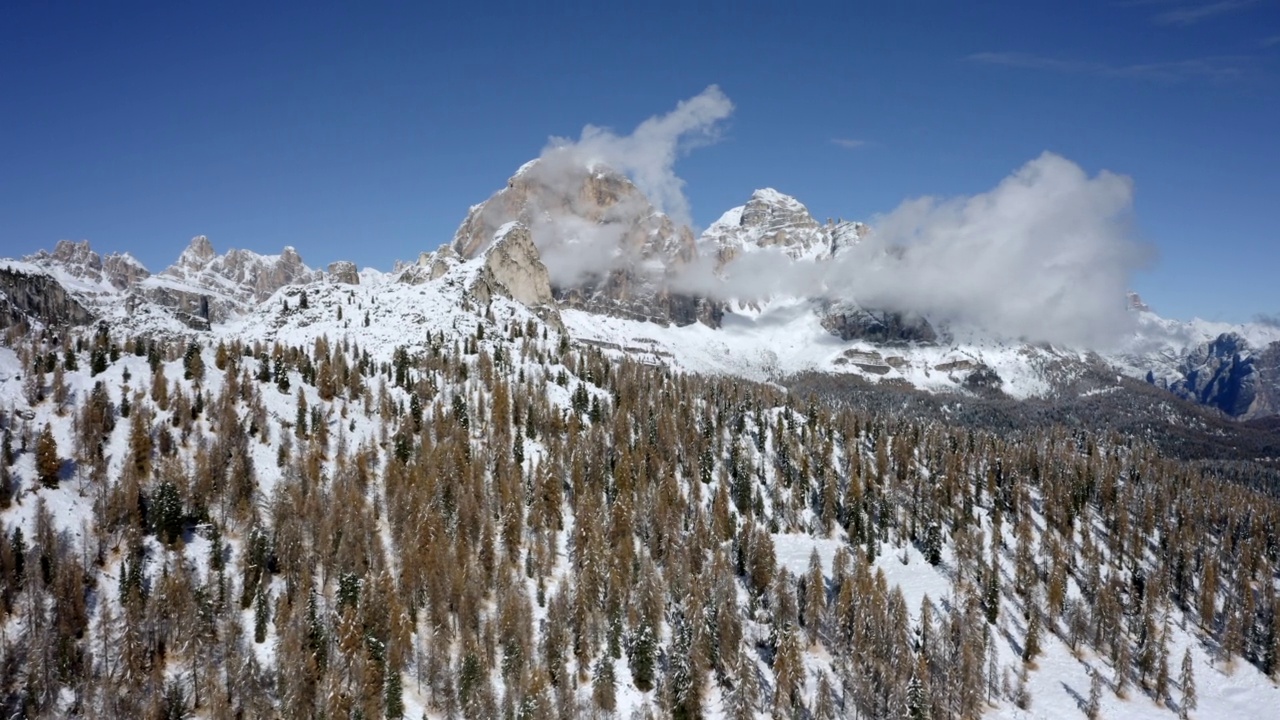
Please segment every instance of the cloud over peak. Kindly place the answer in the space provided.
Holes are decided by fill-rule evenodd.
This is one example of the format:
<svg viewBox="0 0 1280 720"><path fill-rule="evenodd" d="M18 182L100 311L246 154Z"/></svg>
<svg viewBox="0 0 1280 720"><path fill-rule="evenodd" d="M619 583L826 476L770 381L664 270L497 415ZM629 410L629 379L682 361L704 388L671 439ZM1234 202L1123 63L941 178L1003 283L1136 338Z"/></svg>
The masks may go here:
<svg viewBox="0 0 1280 720"><path fill-rule="evenodd" d="M732 114L734 105L718 86L712 85L693 97L679 102L673 111L646 119L629 135L619 135L608 129L592 125L585 126L578 140L552 138L543 152L544 159L549 155L565 155L586 166L603 164L629 176L657 209L668 214L676 223L692 225L689 204L684 194L684 181L675 174L674 165L679 157L693 149L713 143L719 138L720 123Z"/></svg>

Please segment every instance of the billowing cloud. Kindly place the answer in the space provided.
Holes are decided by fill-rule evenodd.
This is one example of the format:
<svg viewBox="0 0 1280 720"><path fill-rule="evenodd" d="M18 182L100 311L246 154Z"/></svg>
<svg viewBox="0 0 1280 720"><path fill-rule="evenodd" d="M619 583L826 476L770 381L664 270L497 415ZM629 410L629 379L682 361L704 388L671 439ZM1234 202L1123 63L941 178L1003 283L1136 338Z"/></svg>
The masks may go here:
<svg viewBox="0 0 1280 720"><path fill-rule="evenodd" d="M957 331L970 329L984 335L1099 349L1120 341L1133 322L1124 304L1132 273L1150 260L1150 250L1134 238L1131 223L1133 188L1130 179L1106 171L1090 178L1078 165L1060 156L1046 152L1013 173L988 192L954 199L919 198L903 202L898 208L873 220L871 234L827 260L793 262L778 250L759 250L739 257L717 272L710 271L711 259L704 258L676 281L678 289L724 299L753 300L780 294L851 302L863 308L917 314Z"/></svg>
<svg viewBox="0 0 1280 720"><path fill-rule="evenodd" d="M853 299L865 306L915 312L943 322L974 326L1009 336L1086 347L1101 347L1117 340L1131 323L1124 301L1132 273L1150 260L1150 251L1134 238L1131 221L1133 189L1131 179L1105 171L1091 178L1072 161L1049 152L1023 166L987 193L948 200L925 198L910 200L875 220L872 234L835 263L826 279L829 293Z"/></svg>
<svg viewBox="0 0 1280 720"><path fill-rule="evenodd" d="M722 269L708 256L677 267L656 265L649 279L669 283L672 290L723 299L751 300L778 294L849 301L865 308L915 313L955 329L972 328L991 335L1098 349L1120 340L1131 325L1125 299L1132 273L1149 261L1150 251L1135 239L1131 223L1133 186L1129 178L1105 171L1092 176L1066 158L1046 152L1012 173L991 190L968 198L916 198L873 220L871 234L826 260L793 262L779 251L764 250L744 254ZM717 138L720 123L732 113L733 103L714 85L665 114L649 118L627 135L588 125L577 140L553 139L527 171L545 191L530 196L527 217L555 284L573 285L618 267L644 271L656 256L643 249L650 240L661 239L649 203L680 225L689 225L689 206L673 166L684 151ZM585 174L602 165L628 175L640 191L601 205L582 191Z"/></svg>
<svg viewBox="0 0 1280 720"><path fill-rule="evenodd" d="M659 211L667 213L677 224L692 225L689 204L684 194L684 181L674 173L676 159L690 150L713 142L719 137L720 123L732 114L735 106L717 85L711 85L696 96L678 103L675 109L664 115L651 117L643 122L629 135L620 136L607 129L587 124L577 141L554 137L542 154L545 161L550 155L571 158L579 165L603 164L628 175Z"/></svg>

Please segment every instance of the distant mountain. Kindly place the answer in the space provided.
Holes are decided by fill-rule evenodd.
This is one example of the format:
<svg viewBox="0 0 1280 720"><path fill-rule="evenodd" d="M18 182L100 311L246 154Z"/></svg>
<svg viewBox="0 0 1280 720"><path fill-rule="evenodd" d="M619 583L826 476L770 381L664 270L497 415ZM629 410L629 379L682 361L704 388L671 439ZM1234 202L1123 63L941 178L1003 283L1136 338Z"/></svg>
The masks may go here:
<svg viewBox="0 0 1280 720"><path fill-rule="evenodd" d="M928 390L1007 395L1014 398L1070 396L1120 387L1118 376L1141 379L1236 419L1280 415L1280 330L1264 326L1172 321L1159 316L1133 294L1127 299L1135 331L1121 348L1101 351L1036 344L944 323L896 308L865 307L853 300L857 289L826 287L826 265L842 261L873 231L868 225L843 220L818 222L801 201L771 188L757 190L740 206L730 209L698 237L658 210L629 178L603 165L579 165L553 155L523 165L495 195L469 210L450 243L384 274L337 261L324 270L311 269L292 246L273 256L233 249L218 255L208 237L196 236L170 267L153 274L129 254L100 256L85 242L58 242L54 250L0 263L1 317L5 323L80 324L101 320L135 334L224 333L290 299L276 296L289 287L309 294L330 286L366 285L371 298L398 285L421 286L425 293L463 284L471 295L456 302L484 305L498 293L531 308L582 343L688 370L766 380L807 372L837 373ZM813 278L813 282L777 284L776 277ZM458 272L481 273L463 282Z"/></svg>

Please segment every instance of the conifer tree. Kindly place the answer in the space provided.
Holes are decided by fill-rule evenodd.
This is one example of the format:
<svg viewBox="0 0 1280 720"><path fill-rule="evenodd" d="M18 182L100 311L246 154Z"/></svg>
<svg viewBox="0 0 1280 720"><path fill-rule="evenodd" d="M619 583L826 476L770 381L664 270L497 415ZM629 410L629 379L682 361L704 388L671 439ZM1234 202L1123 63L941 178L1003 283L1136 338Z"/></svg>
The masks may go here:
<svg viewBox="0 0 1280 720"><path fill-rule="evenodd" d="M37 476L41 484L49 488L54 488L58 487L62 461L59 455L58 447L50 426L46 423L37 438L36 447L36 468Z"/></svg>
<svg viewBox="0 0 1280 720"><path fill-rule="evenodd" d="M596 662L593 674L592 685L592 697L597 708L604 713L613 713L616 708L616 681L613 660L608 653L604 653Z"/></svg>
<svg viewBox="0 0 1280 720"><path fill-rule="evenodd" d="M759 687L757 675L757 667L753 657L745 650L737 648L734 653L732 686L727 693L725 701L725 710L728 720L754 720L759 699Z"/></svg>
<svg viewBox="0 0 1280 720"><path fill-rule="evenodd" d="M1190 716L1190 712L1196 708L1198 704L1197 690L1195 684L1192 655L1189 647L1185 650L1181 663L1179 682L1181 689L1181 701L1179 705L1179 717L1185 719Z"/></svg>
<svg viewBox="0 0 1280 720"><path fill-rule="evenodd" d="M384 682L384 694L385 716L386 720L401 720L404 716L405 708L403 699L402 680L399 672L388 669L386 678Z"/></svg>
<svg viewBox="0 0 1280 720"><path fill-rule="evenodd" d="M788 713L795 708L800 701L798 692L804 681L804 669L802 653L794 627L788 623L779 630L777 649L774 659L775 691L775 708Z"/></svg>
<svg viewBox="0 0 1280 720"><path fill-rule="evenodd" d="M655 677L657 646L658 640L654 629L647 619L642 617L639 624L630 636L628 657L635 686L642 692L647 692L653 689Z"/></svg>
<svg viewBox="0 0 1280 720"><path fill-rule="evenodd" d="M1102 695L1102 681L1099 673L1095 670L1090 670L1090 685L1088 698L1084 708L1085 715L1090 720L1098 720L1100 713L1100 706Z"/></svg>

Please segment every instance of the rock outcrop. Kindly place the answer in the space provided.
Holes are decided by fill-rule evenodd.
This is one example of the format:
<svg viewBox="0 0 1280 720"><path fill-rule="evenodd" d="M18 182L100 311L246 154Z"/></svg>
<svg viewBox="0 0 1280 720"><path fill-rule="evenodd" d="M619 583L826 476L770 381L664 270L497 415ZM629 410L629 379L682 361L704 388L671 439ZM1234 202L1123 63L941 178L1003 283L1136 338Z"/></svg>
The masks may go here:
<svg viewBox="0 0 1280 720"><path fill-rule="evenodd" d="M473 289L478 299L487 303L492 295L500 294L533 309L552 306L554 299L548 273L540 258L527 227L518 223L511 223L499 229L484 255L484 263Z"/></svg>
<svg viewBox="0 0 1280 720"><path fill-rule="evenodd" d="M88 324L95 318L85 307L69 294L55 278L38 270L28 271L12 266L0 266L0 326L7 327L12 324L35 321L46 326L59 327Z"/></svg>
<svg viewBox="0 0 1280 720"><path fill-rule="evenodd" d="M131 255L113 253L103 257L93 250L88 241L75 242L64 240L58 242L52 252L42 250L25 258L24 261L78 280L88 286L99 286L103 289L111 288L118 291L124 290L149 276L149 271Z"/></svg>
<svg viewBox="0 0 1280 720"><path fill-rule="evenodd" d="M932 343L937 341L938 335L927 319L915 314L898 312L868 310L842 303L826 303L822 312L822 325L829 332L845 341L860 340L878 344L897 345L916 343Z"/></svg>
<svg viewBox="0 0 1280 720"><path fill-rule="evenodd" d="M487 250L504 226L516 221L525 227L548 273L554 298L561 306L668 324L681 324L717 318L719 313L706 308L707 301L668 290L668 280L696 258L697 250L690 229L676 226L667 215L658 212L628 178L606 167L580 165L570 158L551 155L524 165L508 182L507 186L480 205L473 206L449 246L462 260L475 257Z"/></svg>
<svg viewBox="0 0 1280 720"><path fill-rule="evenodd" d="M1280 392L1280 343L1273 343L1260 353L1255 353L1246 339L1234 333L1224 333L1206 344L1191 350L1177 366L1172 376L1157 377L1154 371L1148 373L1146 381L1165 388L1182 397L1215 408L1232 417L1246 419L1275 413Z"/></svg>
<svg viewBox="0 0 1280 720"><path fill-rule="evenodd" d="M349 261L337 261L327 265L327 273L332 280L339 283L351 285L360 285L360 280L359 273L355 264Z"/></svg>
<svg viewBox="0 0 1280 720"><path fill-rule="evenodd" d="M1209 343L1190 352L1178 368L1180 377L1167 384L1167 388L1179 396L1216 408L1231 417L1245 419L1275 414L1280 400L1280 343L1273 343L1260 353L1255 353L1246 340L1236 333L1224 333ZM1148 374L1148 381L1160 384L1152 374Z"/></svg>
<svg viewBox="0 0 1280 720"><path fill-rule="evenodd" d="M824 260L833 257L842 249L857 243L867 233L867 225L842 221L819 224L804 205L796 199L771 188L755 190L745 205L734 208L725 213L703 233L698 243L701 254L714 259L718 271L744 254L762 250L774 250L784 253L793 260Z"/></svg>

